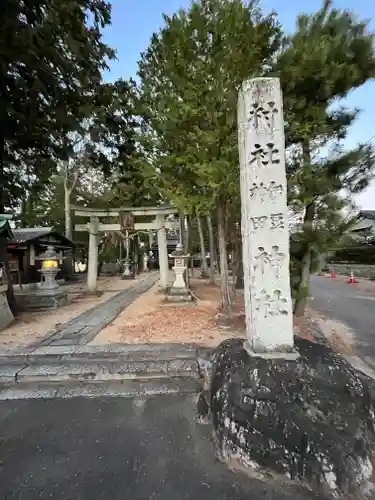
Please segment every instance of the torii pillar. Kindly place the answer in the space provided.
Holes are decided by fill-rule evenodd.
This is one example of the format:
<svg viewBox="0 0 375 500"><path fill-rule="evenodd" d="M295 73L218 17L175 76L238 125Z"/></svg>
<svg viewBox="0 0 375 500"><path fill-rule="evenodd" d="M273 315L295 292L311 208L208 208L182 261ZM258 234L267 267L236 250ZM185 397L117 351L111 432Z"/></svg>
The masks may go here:
<svg viewBox="0 0 375 500"><path fill-rule="evenodd" d="M89 249L88 262L87 283L87 287L90 292L94 293L97 289L97 278L98 256L98 245L99 223L99 219L96 217L91 217L89 227Z"/></svg>
<svg viewBox="0 0 375 500"><path fill-rule="evenodd" d="M169 284L169 267L168 260L167 243L165 223L165 215L157 215L156 220L158 228L157 231L158 251L159 263L160 275L160 279L161 285L163 289L167 288Z"/></svg>

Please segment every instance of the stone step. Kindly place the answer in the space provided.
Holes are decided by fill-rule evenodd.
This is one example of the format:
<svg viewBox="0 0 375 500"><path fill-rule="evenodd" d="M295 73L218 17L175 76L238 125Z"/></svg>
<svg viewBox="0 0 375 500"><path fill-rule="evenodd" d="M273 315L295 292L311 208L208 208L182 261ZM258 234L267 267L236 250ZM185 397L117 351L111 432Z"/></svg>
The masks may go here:
<svg viewBox="0 0 375 500"><path fill-rule="evenodd" d="M40 382L93 381L161 379L165 379L178 377L196 379L198 378L197 350L195 346L174 344L175 345L151 345L123 346L115 349L111 346L98 348L90 346L78 347L76 351L72 350L68 351L56 348L41 348L24 355L14 355L0 356L0 383L36 383Z"/></svg>
<svg viewBox="0 0 375 500"><path fill-rule="evenodd" d="M41 362L42 360L50 362L77 359L113 360L137 360L135 361L182 359L188 358L195 359L198 351L203 349L193 344L179 344L130 344L126 345L122 344L96 345L54 346L43 346L35 348L26 348L25 350L8 354L0 354L0 365L35 362Z"/></svg>
<svg viewBox="0 0 375 500"><path fill-rule="evenodd" d="M36 383L29 382L21 383L6 383L0 384L0 400L31 399L69 398L78 397L140 397L153 396L167 394L196 394L197 390L197 385L195 380L191 378L176 378L158 379L128 380L94 381L82 381L48 382L47 381Z"/></svg>
<svg viewBox="0 0 375 500"><path fill-rule="evenodd" d="M37 363L33 362L21 368L15 375L16 382L34 382L46 380L51 381L80 380L95 380L99 381L150 378L157 378L182 377L195 378L197 375L197 362L193 359L176 359L160 361L149 360L145 361L131 360L127 361L121 360L104 360L100 361L96 360L80 359L74 359L62 361L56 361L48 363Z"/></svg>
<svg viewBox="0 0 375 500"><path fill-rule="evenodd" d="M112 395L129 396L152 394L197 392L199 373L202 369L203 358L210 355L211 349L200 348L193 344L147 344L149 345L93 346L78 346L74 348L44 347L17 354L0 356L0 399L66 397L92 395Z"/></svg>

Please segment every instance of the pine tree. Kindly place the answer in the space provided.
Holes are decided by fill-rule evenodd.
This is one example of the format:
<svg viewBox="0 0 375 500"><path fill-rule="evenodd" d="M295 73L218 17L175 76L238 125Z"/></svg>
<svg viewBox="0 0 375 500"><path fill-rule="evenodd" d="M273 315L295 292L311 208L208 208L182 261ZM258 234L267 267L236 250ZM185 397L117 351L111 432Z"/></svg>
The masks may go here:
<svg viewBox="0 0 375 500"><path fill-rule="evenodd" d="M330 1L325 1L323 8L313 15L298 16L296 32L288 38L277 62L276 70L282 81L286 126L286 137L289 148L288 165L288 183L291 208L303 214L303 231L299 236L298 266L294 261L294 270L298 270L298 276L293 276L296 292L295 314L300 315L304 314L313 256L331 245L344 231L346 224L335 220L346 201L338 196L344 188L349 193L355 193L365 188L373 176L374 162L374 152L370 145L364 143L351 151L344 151L341 146L350 126L358 116L358 110L346 109L337 105L338 100L346 97L348 93L375 76L374 35L368 31L367 22L361 21L349 12L332 9Z"/></svg>

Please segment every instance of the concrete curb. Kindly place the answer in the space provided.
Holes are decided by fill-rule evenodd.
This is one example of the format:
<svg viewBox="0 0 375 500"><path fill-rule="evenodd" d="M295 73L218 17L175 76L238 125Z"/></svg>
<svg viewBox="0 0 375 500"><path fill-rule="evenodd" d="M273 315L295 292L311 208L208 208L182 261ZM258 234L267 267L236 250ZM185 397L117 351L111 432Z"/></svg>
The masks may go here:
<svg viewBox="0 0 375 500"><path fill-rule="evenodd" d="M318 326L310 323L309 333L314 337L316 342L325 345L330 348L344 359L356 370L370 379L375 380L375 372L374 368L370 366L367 362L355 354L353 355L341 352L334 346L330 340Z"/></svg>
<svg viewBox="0 0 375 500"><path fill-rule="evenodd" d="M192 379L182 379L176 378L160 381L148 380L140 382L135 380L99 382L93 382L83 383L78 381L64 384L58 383L22 384L18 385L14 384L5 385L0 388L0 400L33 399L41 399L64 398L83 397L90 398L103 396L108 397L124 397L153 396L167 394L194 394L196 391L196 381Z"/></svg>

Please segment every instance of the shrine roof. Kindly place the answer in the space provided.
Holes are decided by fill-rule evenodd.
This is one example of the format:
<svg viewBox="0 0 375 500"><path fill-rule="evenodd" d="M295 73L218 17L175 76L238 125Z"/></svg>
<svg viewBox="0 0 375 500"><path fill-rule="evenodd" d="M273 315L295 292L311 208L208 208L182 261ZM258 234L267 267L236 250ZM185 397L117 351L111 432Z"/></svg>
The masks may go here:
<svg viewBox="0 0 375 500"><path fill-rule="evenodd" d="M13 235L12 242L19 244L25 244L35 242L45 237L50 236L54 238L65 246L74 247L76 244L58 232L51 227L38 227L36 228L21 228L13 230ZM52 246L55 243L51 242Z"/></svg>
<svg viewBox="0 0 375 500"><path fill-rule="evenodd" d="M375 219L375 210L363 210L359 212L358 217L360 218Z"/></svg>

